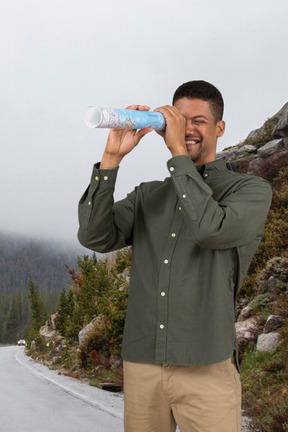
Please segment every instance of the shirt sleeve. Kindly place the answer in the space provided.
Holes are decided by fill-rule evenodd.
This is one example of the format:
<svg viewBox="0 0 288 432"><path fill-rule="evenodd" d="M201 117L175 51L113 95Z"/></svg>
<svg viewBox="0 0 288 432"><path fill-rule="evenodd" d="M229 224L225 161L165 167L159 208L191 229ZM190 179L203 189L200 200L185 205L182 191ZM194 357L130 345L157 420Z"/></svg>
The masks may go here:
<svg viewBox="0 0 288 432"><path fill-rule="evenodd" d="M94 165L90 184L81 198L79 203L78 210L79 225L78 236L79 242L84 246L100 253L104 253L131 245L131 236L134 220L134 193L129 194L126 199L115 203L113 197L118 169L106 170L100 170L99 163Z"/></svg>
<svg viewBox="0 0 288 432"><path fill-rule="evenodd" d="M268 182L259 177L246 175L236 182L231 179L230 186L218 202L213 197L213 191L198 172L190 158L184 155L171 158L167 164L177 194L181 203L184 218L189 225L189 230L193 239L203 248L222 249L241 246L248 243L257 236L262 234L267 214L271 203L272 191Z"/></svg>

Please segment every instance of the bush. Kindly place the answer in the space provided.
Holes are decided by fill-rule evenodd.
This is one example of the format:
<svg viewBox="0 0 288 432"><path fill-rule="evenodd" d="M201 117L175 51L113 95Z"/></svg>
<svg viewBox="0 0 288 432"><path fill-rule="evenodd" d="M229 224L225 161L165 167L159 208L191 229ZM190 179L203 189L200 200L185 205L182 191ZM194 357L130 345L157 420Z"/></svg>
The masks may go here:
<svg viewBox="0 0 288 432"><path fill-rule="evenodd" d="M60 295L59 308L59 317L57 325L58 330L67 340L70 345L78 344L78 335L81 329L91 322L95 322L93 328L88 334L84 344L81 348L81 367L88 368L98 363L108 367L109 357L119 355L121 350L124 325L128 297L131 249L127 248L116 253L113 265L106 259L98 260L95 255L91 257L85 256L78 260L79 268L77 272L67 266L69 272L74 283L68 293L64 289Z"/></svg>

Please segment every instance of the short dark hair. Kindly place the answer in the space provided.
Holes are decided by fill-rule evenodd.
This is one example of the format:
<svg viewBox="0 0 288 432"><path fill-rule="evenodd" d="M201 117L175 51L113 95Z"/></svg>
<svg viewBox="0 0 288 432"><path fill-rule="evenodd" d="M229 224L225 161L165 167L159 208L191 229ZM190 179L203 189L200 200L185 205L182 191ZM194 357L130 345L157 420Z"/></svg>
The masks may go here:
<svg viewBox="0 0 288 432"><path fill-rule="evenodd" d="M206 101L210 103L210 107L216 123L222 119L224 110L224 102L222 96L220 92L216 87L209 83L205 81L199 80L200 81L194 80L185 83L178 87L174 94L172 104L174 105L176 101L181 98L185 97L189 99L200 99Z"/></svg>

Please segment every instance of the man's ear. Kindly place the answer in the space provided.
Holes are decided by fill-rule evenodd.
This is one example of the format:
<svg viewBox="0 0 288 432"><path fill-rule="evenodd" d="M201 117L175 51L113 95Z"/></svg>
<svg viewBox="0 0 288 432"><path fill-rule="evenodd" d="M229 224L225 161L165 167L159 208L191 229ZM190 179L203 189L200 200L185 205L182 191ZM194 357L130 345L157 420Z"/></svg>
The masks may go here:
<svg viewBox="0 0 288 432"><path fill-rule="evenodd" d="M222 119L221 121L217 122L217 136L218 138L223 136L223 135L225 131L225 123Z"/></svg>

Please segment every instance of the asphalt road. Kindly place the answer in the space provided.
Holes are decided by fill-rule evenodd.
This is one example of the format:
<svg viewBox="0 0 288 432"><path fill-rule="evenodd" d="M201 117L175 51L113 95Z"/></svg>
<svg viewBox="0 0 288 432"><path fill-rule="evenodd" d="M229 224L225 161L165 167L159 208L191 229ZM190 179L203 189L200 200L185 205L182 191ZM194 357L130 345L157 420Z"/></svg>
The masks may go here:
<svg viewBox="0 0 288 432"><path fill-rule="evenodd" d="M59 376L56 371L51 371L44 366L36 363L24 354L24 347L0 347L0 432L81 432L85 431L102 432L123 432L123 394L116 394L100 390L64 376Z"/></svg>

